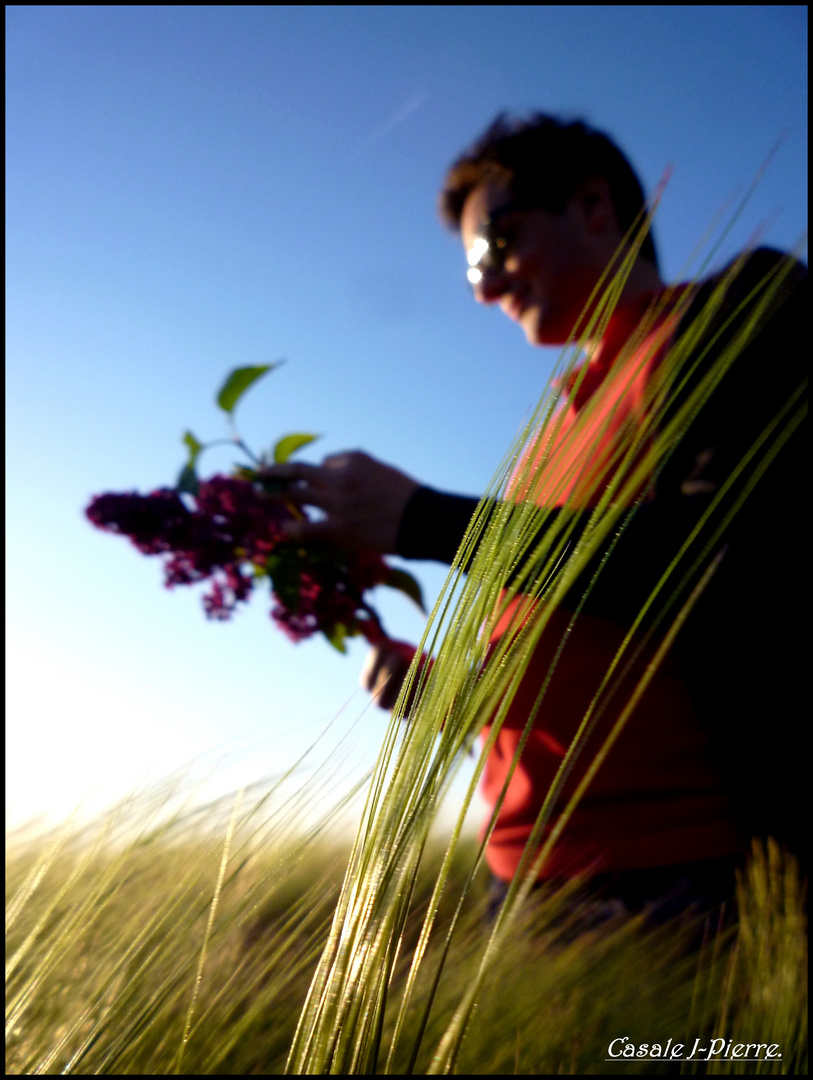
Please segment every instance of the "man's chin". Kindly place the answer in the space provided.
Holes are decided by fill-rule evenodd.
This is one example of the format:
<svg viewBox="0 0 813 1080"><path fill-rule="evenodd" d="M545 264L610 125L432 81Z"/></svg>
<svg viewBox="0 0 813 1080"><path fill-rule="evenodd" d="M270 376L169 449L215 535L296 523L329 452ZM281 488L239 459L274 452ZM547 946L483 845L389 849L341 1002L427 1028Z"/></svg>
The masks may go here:
<svg viewBox="0 0 813 1080"><path fill-rule="evenodd" d="M561 328L556 327L551 320L544 318L542 312L536 307L530 307L523 313L519 323L525 334L527 342L532 345L540 347L561 345L566 342L568 334L562 332Z"/></svg>
<svg viewBox="0 0 813 1080"><path fill-rule="evenodd" d="M538 345L542 344L541 337L542 322L538 308L534 306L529 306L520 316L518 323L525 335L527 342L532 345Z"/></svg>

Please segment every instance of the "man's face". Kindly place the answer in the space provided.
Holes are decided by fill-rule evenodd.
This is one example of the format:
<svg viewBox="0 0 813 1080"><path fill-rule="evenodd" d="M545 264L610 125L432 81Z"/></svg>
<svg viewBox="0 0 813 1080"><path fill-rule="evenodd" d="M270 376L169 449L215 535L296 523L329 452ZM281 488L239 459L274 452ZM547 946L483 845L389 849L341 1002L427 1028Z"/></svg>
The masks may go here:
<svg viewBox="0 0 813 1080"><path fill-rule="evenodd" d="M470 262L475 262L484 248L484 239L500 238L500 258L497 266L490 266L486 255L480 280L474 283L475 298L482 303L498 303L503 312L522 327L529 343L536 345L556 345L565 343L579 318L589 296L615 248L617 237L608 247L608 218L606 199L598 188L587 190L569 202L561 214L555 215L541 209L522 210L513 205L511 191L506 184L490 182L474 189L464 205L461 221L461 237Z"/></svg>

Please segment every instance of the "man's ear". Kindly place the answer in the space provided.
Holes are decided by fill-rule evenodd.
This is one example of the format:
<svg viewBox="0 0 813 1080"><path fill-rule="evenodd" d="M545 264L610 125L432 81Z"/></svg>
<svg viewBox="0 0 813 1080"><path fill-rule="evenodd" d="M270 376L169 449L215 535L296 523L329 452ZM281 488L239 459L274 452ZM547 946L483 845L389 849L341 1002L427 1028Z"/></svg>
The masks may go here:
<svg viewBox="0 0 813 1080"><path fill-rule="evenodd" d="M579 205L589 232L597 234L604 234L619 231L617 216L607 179L599 174L586 177L577 187L571 201Z"/></svg>

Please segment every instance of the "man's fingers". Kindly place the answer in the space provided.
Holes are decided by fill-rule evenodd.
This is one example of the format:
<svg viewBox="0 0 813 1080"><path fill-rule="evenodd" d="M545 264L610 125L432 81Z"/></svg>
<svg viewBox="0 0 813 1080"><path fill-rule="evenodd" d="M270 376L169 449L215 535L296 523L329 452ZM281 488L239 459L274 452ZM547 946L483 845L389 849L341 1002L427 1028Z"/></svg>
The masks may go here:
<svg viewBox="0 0 813 1080"><path fill-rule="evenodd" d="M276 496L298 506L312 506L324 511L326 523L292 525L288 535L304 541L318 538L351 549L365 549L383 554L396 553L398 532L406 505L419 486L418 482L393 467L377 461L361 451L348 451L328 456L320 466L294 462L265 467L262 472L266 478L286 484L285 490Z"/></svg>
<svg viewBox="0 0 813 1080"><path fill-rule="evenodd" d="M326 456L323 460L323 467L331 469L343 469L347 468L353 464L354 459L360 459L368 457L359 451L345 451Z"/></svg>
<svg viewBox="0 0 813 1080"><path fill-rule="evenodd" d="M396 702L403 682L409 669L415 651L414 647L405 642L389 641L381 645L375 647L369 651L360 675L360 685L372 694L380 708L391 710Z"/></svg>
<svg viewBox="0 0 813 1080"><path fill-rule="evenodd" d="M260 470L260 474L267 479L280 482L284 487L277 496L297 505L310 505L330 512L337 503L338 497L331 484L332 478L325 467L310 465L303 463L289 464L291 465L267 466Z"/></svg>
<svg viewBox="0 0 813 1080"><path fill-rule="evenodd" d="M359 681L362 688L368 691L373 692L376 686L378 677L383 661L383 654L380 648L374 648L369 650L359 677Z"/></svg>
<svg viewBox="0 0 813 1080"><path fill-rule="evenodd" d="M335 537L335 527L329 520L311 521L306 519L288 521L282 524L282 529L287 539L294 542L305 543L312 541L332 541Z"/></svg>
<svg viewBox="0 0 813 1080"><path fill-rule="evenodd" d="M401 683L393 678L391 678L380 686L380 691L378 688L374 693L378 706L385 710L390 711L395 707L401 687Z"/></svg>
<svg viewBox="0 0 813 1080"><path fill-rule="evenodd" d="M261 476L284 481L306 481L315 482L322 472L322 467L300 462L291 462L282 464L266 465L258 470Z"/></svg>
<svg viewBox="0 0 813 1080"><path fill-rule="evenodd" d="M288 483L290 493L303 498L312 496L321 500L332 493L343 492L349 487L353 487L352 481L348 482L346 472L349 455L339 454L326 458L322 466L303 463L290 463L282 465L264 466L259 471L263 477ZM322 503L314 502L314 506Z"/></svg>
<svg viewBox="0 0 813 1080"><path fill-rule="evenodd" d="M265 465L259 471L261 475L285 481L302 482L318 487L336 484L335 470L346 470L359 460L367 460L367 456L358 451L335 453L324 458L322 465L315 465L303 462L291 462Z"/></svg>

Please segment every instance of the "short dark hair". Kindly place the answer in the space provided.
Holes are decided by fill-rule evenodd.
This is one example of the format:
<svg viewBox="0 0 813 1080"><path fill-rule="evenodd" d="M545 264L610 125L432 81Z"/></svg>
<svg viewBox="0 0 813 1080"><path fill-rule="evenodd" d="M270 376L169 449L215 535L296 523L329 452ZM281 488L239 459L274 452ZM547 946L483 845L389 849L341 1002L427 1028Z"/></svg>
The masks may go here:
<svg viewBox="0 0 813 1080"><path fill-rule="evenodd" d="M567 122L548 114L535 113L525 120L512 119L502 112L472 147L457 159L447 173L440 196L440 214L443 221L454 230L459 230L463 207L469 195L480 184L494 180L509 184L513 194L520 204L529 208L541 208L550 213L561 213L581 183L590 176L600 176L606 179L622 233L626 234L645 204L644 191L637 175L628 159L610 137L580 120ZM651 229L642 242L640 255L658 268L658 257Z"/></svg>

